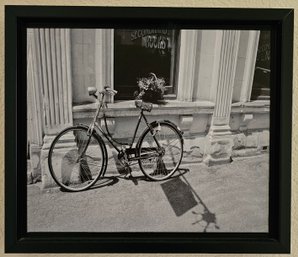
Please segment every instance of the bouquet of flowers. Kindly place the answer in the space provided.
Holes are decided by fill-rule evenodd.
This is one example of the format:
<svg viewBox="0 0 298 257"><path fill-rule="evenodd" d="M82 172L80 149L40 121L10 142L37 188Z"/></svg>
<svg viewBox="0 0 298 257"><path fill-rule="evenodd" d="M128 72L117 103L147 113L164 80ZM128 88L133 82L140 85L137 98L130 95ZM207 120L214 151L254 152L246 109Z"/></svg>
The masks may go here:
<svg viewBox="0 0 298 257"><path fill-rule="evenodd" d="M135 92L136 99L140 99L144 101L145 102L158 103L159 101L164 99L165 86L165 82L164 78L157 78L157 77L154 73L150 73L148 77L139 78L137 82L138 83L139 91Z"/></svg>

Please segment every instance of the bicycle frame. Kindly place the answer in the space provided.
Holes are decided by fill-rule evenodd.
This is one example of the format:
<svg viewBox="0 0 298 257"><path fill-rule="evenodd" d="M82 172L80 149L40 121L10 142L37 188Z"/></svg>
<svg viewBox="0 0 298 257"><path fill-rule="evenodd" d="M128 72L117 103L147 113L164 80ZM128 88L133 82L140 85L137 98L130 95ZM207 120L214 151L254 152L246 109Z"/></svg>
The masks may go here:
<svg viewBox="0 0 298 257"><path fill-rule="evenodd" d="M115 140L111 135L108 130L108 128L106 128L107 132L104 131L104 130L99 123L98 125L97 119L100 113L100 110L103 109L103 116L102 118L106 119L105 112L106 107L107 109L107 105L104 100L104 96L103 94L101 100L97 100L99 104L92 122L89 127L89 130L90 136L95 128L99 130L102 134L114 148L118 153L122 152L123 151L122 147L121 149L116 145L125 145L129 148L124 150L128 152L131 151L131 152L134 150L133 145L136 138L137 132L142 119L144 119L145 123L149 129L159 149L161 147L154 134L153 130L148 121L142 110L140 112L137 123L132 139L131 143L127 144L120 143ZM131 159L131 160L135 160L139 159L148 158L148 156L144 157L136 157Z"/></svg>

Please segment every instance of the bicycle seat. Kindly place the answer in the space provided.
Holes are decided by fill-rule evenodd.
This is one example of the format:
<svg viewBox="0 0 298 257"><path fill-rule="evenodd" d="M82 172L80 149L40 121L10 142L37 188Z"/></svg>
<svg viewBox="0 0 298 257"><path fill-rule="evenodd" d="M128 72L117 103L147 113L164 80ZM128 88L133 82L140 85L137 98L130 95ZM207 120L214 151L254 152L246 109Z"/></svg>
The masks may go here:
<svg viewBox="0 0 298 257"><path fill-rule="evenodd" d="M152 103L143 102L142 100L135 100L135 103L136 107L141 109L142 110L146 111L151 112L153 105L152 107Z"/></svg>

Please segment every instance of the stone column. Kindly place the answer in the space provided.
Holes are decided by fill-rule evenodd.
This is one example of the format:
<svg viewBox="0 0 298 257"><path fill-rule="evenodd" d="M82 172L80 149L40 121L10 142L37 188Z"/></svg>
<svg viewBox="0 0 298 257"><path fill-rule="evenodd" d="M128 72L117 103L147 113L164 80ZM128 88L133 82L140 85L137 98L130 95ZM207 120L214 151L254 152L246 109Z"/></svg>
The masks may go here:
<svg viewBox="0 0 298 257"><path fill-rule="evenodd" d="M193 96L194 86L198 83L196 83L198 76L198 67L199 59L197 55L199 53L201 32L200 30L181 30L180 35L180 51L178 68L179 72L178 82L177 89L178 87L177 99L181 101L193 101Z"/></svg>
<svg viewBox="0 0 298 257"><path fill-rule="evenodd" d="M70 29L61 29L47 28L45 29L34 29L33 31L36 44L33 50L37 56L36 61L36 69L32 71L40 77L42 92L41 100L42 100L44 123L44 136L40 159L41 167L41 177L43 186L53 182L48 170L48 164L47 160L48 156L48 151L51 143L56 134L66 127L73 125L72 108L72 87L70 43Z"/></svg>
<svg viewBox="0 0 298 257"><path fill-rule="evenodd" d="M96 86L99 90L103 90L104 86L108 86L114 88L114 29L96 29L95 32L95 80ZM111 103L114 99L110 99Z"/></svg>
<svg viewBox="0 0 298 257"><path fill-rule="evenodd" d="M43 101L45 120L45 134L50 135L55 134L64 128L73 124L72 111L72 91L70 53L70 29L54 29L40 29L34 30L39 41L39 46L37 50L40 55L41 75L43 94Z"/></svg>
<svg viewBox="0 0 298 257"><path fill-rule="evenodd" d="M114 87L114 29L96 29L95 32L95 78L96 88L99 90L103 90L106 85L113 89ZM109 131L113 134L116 124L115 118L108 118L107 123ZM114 96L106 96L108 102L113 103L114 101ZM105 126L104 122L101 119L101 126Z"/></svg>
<svg viewBox="0 0 298 257"><path fill-rule="evenodd" d="M198 58L200 47L200 43L201 35L202 31L198 30L180 30L180 45L178 69L179 73L177 87L178 90L177 95L177 100L189 102L193 101L195 87L197 86L199 58ZM193 115L179 115L179 126L183 131L186 137L189 135L191 126L193 122ZM188 144L184 147L189 148Z"/></svg>
<svg viewBox="0 0 298 257"><path fill-rule="evenodd" d="M36 50L37 46L37 43L33 29L28 29L27 32L27 140L30 145L30 165L31 169L27 170L28 182L31 183L34 181L39 179L41 175L40 154L43 141L43 131L44 123L43 119L42 100L42 96L40 72L40 66L38 62L38 55Z"/></svg>
<svg viewBox="0 0 298 257"><path fill-rule="evenodd" d="M197 101L204 100L215 102L216 95L216 91L218 79L218 60L220 56L221 45L222 35L222 30L201 30L201 37L199 43L199 50L196 56L198 64L196 68L197 80L196 78L193 93L193 101Z"/></svg>
<svg viewBox="0 0 298 257"><path fill-rule="evenodd" d="M209 132L207 138L204 160L206 164L224 163L230 161L233 142L229 124L233 90L236 69L238 48L239 46L240 31L232 30L226 30L222 32L221 52L219 61L218 80L216 98L214 111Z"/></svg>
<svg viewBox="0 0 298 257"><path fill-rule="evenodd" d="M222 30L181 30L180 41L180 51L178 68L179 72L178 83L178 90L177 99L183 101L196 101L205 100L214 102L215 101L218 78L218 66L219 62L222 36Z"/></svg>
<svg viewBox="0 0 298 257"><path fill-rule="evenodd" d="M241 31L240 35L240 39L239 48L237 56L237 63L235 79L234 85L233 96L233 101L240 102L245 102L250 101L250 99L252 88L255 70L256 60L257 55L260 31L249 30L251 31Z"/></svg>

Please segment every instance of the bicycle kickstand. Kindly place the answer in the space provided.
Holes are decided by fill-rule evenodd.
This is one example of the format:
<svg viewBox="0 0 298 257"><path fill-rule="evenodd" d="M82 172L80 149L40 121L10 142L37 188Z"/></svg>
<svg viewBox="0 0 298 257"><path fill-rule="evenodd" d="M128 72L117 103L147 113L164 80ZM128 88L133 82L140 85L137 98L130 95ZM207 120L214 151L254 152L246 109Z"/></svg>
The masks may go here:
<svg viewBox="0 0 298 257"><path fill-rule="evenodd" d="M125 178L132 178L132 172L131 168L127 163L125 166L126 173L127 172L125 176Z"/></svg>

